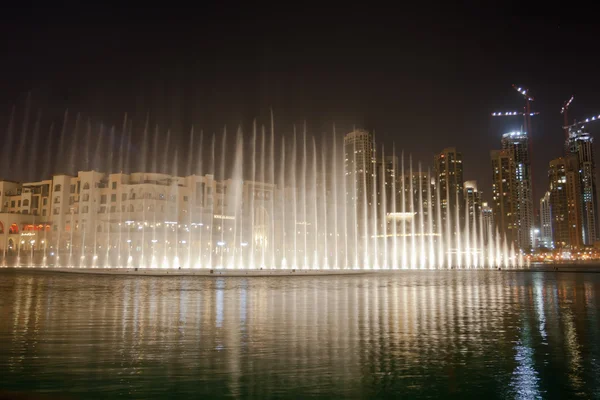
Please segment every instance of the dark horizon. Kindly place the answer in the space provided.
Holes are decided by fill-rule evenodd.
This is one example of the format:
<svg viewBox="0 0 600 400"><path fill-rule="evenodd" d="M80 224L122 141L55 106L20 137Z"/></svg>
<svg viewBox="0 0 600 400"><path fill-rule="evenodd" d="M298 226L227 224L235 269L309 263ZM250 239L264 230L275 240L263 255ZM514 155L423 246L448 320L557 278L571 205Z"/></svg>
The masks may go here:
<svg viewBox="0 0 600 400"><path fill-rule="evenodd" d="M203 9L200 16L150 9L138 10L134 13L103 6L76 9L8 10L0 19L1 46L4 60L0 70L5 79L0 92L0 130L5 132L12 106L17 106L17 121L22 121L27 94L31 92L32 104L29 131L33 129L38 108L43 114L41 132L47 131L52 120L56 141L65 108L73 116L79 113L95 122L119 128L125 113L142 126L147 116L164 131L171 129L173 141L186 145L190 127L219 136L225 126L233 133L240 124L247 133L255 119L269 128L271 108L275 114L276 134L290 139L294 125L301 129L305 121L310 136L330 135L335 123L339 138L354 126L374 131L378 143L413 155L413 159L431 167L434 154L446 147L455 147L464 154L465 180L476 180L488 201L491 193L491 169L489 151L499 148L502 133L521 129L522 118L491 118L491 111L521 110L525 101L511 87L512 83L529 88L536 99L532 108L541 114L533 118L533 143L534 205L547 187L547 162L562 155L563 143L561 104L574 94L570 117L581 119L600 112L599 81L595 76L596 55L590 50L599 29L592 25L566 23L556 18L532 19L467 15L438 18L394 17L371 14L365 19L363 10L343 10L331 15L325 10L300 10L286 15L277 10ZM4 151L18 155L17 143ZM600 126L588 125L592 135L600 131Z"/></svg>

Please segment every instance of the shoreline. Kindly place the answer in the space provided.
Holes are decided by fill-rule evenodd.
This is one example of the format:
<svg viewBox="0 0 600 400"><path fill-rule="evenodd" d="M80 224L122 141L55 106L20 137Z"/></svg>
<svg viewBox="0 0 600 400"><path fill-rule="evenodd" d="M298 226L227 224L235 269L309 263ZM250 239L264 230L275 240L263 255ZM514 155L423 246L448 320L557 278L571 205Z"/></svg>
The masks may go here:
<svg viewBox="0 0 600 400"><path fill-rule="evenodd" d="M91 268L70 267L14 266L1 266L0 271L22 271L77 274L99 275L136 276L198 276L213 277L217 276L242 277L258 277L307 276L336 276L388 274L415 272L454 271L463 271L478 272L482 271L511 272L541 272L548 273L552 272L577 273L600 273L600 264L586 266L578 265L531 265L530 267L514 268L475 268L471 269L465 268L439 269L400 269L396 270L386 269L371 270L355 269L326 269L322 270L312 269L195 269L127 268L107 268L103 267Z"/></svg>

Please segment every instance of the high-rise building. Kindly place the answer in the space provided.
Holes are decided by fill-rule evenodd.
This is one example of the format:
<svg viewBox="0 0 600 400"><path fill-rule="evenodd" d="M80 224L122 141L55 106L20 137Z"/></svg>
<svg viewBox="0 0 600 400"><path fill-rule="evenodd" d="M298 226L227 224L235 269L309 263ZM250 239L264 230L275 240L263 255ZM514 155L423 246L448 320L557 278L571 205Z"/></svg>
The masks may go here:
<svg viewBox="0 0 600 400"><path fill-rule="evenodd" d="M540 238L541 246L548 248L553 248L552 231L552 214L550 198L551 194L548 190L540 201Z"/></svg>
<svg viewBox="0 0 600 400"><path fill-rule="evenodd" d="M490 237L490 233L495 227L494 218L494 214L493 207L489 206L487 202L482 202L481 210L481 214L483 229L484 242L488 244L488 240Z"/></svg>
<svg viewBox="0 0 600 400"><path fill-rule="evenodd" d="M400 183L401 188L404 188L405 211L415 214L415 218L419 218L419 215L422 211L424 220L427 221L428 219L430 208L433 204L431 202L434 197L434 192L435 188L431 183L431 178L429 172L417 171L413 170L412 174L409 172L405 172L404 179L404 184ZM433 209L431 209L432 215L433 213Z"/></svg>
<svg viewBox="0 0 600 400"><path fill-rule="evenodd" d="M471 229L474 225L478 229L481 216L481 198L482 192L479 192L477 188L477 182L473 180L464 182L464 194L465 202L466 210L465 208L467 220L465 221Z"/></svg>
<svg viewBox="0 0 600 400"><path fill-rule="evenodd" d="M514 222L516 226L516 242L521 249L526 249L532 246L533 210L532 187L532 181L528 140L528 136L526 132L511 132L503 135L501 140L502 148L508 153L512 160L512 165L513 185L510 189L516 193L515 215Z"/></svg>
<svg viewBox="0 0 600 400"><path fill-rule="evenodd" d="M577 164L573 171L578 175L579 184L577 188L573 187L573 190L578 190L577 195L578 199L573 201L580 202L581 211L582 239L584 245L593 245L597 238L598 233L596 181L595 176L595 163L593 147L593 140L591 136L581 128L569 130L569 137L566 144L567 153L575 157Z"/></svg>
<svg viewBox="0 0 600 400"><path fill-rule="evenodd" d="M373 188L376 158L375 157L375 148L374 137L368 131L362 130L355 130L345 135L344 142L346 183L347 198L356 208L359 214L369 212L373 201Z"/></svg>
<svg viewBox="0 0 600 400"><path fill-rule="evenodd" d="M397 156L385 156L377 160L376 179L375 189L377 194L377 208L386 210L389 212L394 212L398 205L397 196L394 196L394 189L397 193L398 174L399 175L398 169L399 165Z"/></svg>
<svg viewBox="0 0 600 400"><path fill-rule="evenodd" d="M376 209L375 204L375 182L376 156L374 138L372 134L364 130L355 130L345 135L344 140L346 203L346 218L348 225L355 227L353 240L359 248L355 249L356 262L358 262L358 254L362 254L367 245L366 241L373 229L373 218L378 218L374 213Z"/></svg>
<svg viewBox="0 0 600 400"><path fill-rule="evenodd" d="M579 176L577 169L577 159L574 157L561 157L550 161L548 176L549 180L550 204L551 210L553 242L555 247L560 248L566 247L577 248L583 244L581 210Z"/></svg>
<svg viewBox="0 0 600 400"><path fill-rule="evenodd" d="M494 227L498 229L499 233L506 236L507 240L514 243L517 239L517 201L516 186L515 182L516 178L513 158L508 150L491 150L492 174L492 196L493 200L492 204Z"/></svg>
<svg viewBox="0 0 600 400"><path fill-rule="evenodd" d="M441 213L441 220L442 229L454 232L464 225L464 214L463 210L464 202L463 187L464 183L463 176L463 164L462 153L458 152L455 147L444 149L434 157L435 176L438 184L436 189L439 190Z"/></svg>

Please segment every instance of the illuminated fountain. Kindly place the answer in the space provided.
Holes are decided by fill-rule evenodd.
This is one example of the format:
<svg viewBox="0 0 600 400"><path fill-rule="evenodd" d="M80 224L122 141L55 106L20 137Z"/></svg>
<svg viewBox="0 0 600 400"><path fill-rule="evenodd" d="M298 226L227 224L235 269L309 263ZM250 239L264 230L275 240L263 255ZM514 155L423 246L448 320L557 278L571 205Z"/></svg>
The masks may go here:
<svg viewBox="0 0 600 400"><path fill-rule="evenodd" d="M462 217L458 208L447 212L440 206L445 195L431 174L394 149L364 154L356 144L341 143L335 132L318 140L305 132L276 136L273 122L268 129L254 125L250 132L212 134L208 140L204 134L191 131L185 146L174 144L171 133L144 125L138 128L126 118L121 128L93 125L79 117L64 116L58 148L46 150L41 144L43 136L39 119L23 140L16 132L13 112L7 132L9 139L34 143L43 161L43 172L48 178L60 167L71 172L21 187L19 196L37 197L37 208L28 209L26 226L41 226L28 241L7 239L2 252L4 265L77 269L111 270L122 269L175 271L230 270L343 271L459 268L470 269L523 267L523 258L513 245L479 218ZM5 150L5 162L17 164L23 153L12 156ZM10 207L4 207L2 215L10 217ZM11 193L4 193L4 201L10 201Z"/></svg>

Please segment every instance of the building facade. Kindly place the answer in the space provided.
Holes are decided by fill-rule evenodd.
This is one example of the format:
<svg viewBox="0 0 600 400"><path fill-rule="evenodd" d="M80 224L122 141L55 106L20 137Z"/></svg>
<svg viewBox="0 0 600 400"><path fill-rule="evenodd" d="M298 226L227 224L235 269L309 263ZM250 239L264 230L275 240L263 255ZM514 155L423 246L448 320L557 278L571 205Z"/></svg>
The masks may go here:
<svg viewBox="0 0 600 400"><path fill-rule="evenodd" d="M514 222L516 229L516 242L521 249L526 249L532 247L532 234L534 215L533 207L532 182L528 136L526 132L510 132L503 135L501 140L502 148L512 158L512 168L513 184L509 189L515 193L514 197L516 201L514 210L515 214Z"/></svg>
<svg viewBox="0 0 600 400"><path fill-rule="evenodd" d="M517 232L518 228L517 215L517 197L515 187L515 182L516 178L515 173L514 161L511 154L506 150L492 150L490 154L492 167L492 205L494 225L500 234L505 235L509 242L516 243L518 237Z"/></svg>
<svg viewBox="0 0 600 400"><path fill-rule="evenodd" d="M464 186L465 211L466 217L466 223L471 229L474 227L479 227L480 223L482 202L482 192L478 191L477 182L473 180L465 181Z"/></svg>
<svg viewBox="0 0 600 400"><path fill-rule="evenodd" d="M576 165L573 169L577 176L578 181L578 187L572 189L577 191L576 195L577 199L572 200L580 203L581 213L581 230L582 240L584 245L593 245L598 238L598 222L597 214L598 210L596 186L595 165L595 160L593 146L593 138L582 127L578 129L573 128L569 130L569 137L565 146L567 150L568 155L575 158Z"/></svg>
<svg viewBox="0 0 600 400"><path fill-rule="evenodd" d="M552 217L551 198L551 194L548 190L540 200L540 241L541 246L551 249L554 248L552 230Z"/></svg>
<svg viewBox="0 0 600 400"><path fill-rule="evenodd" d="M441 225L445 231L458 232L464 225L464 195L463 188L464 184L463 171L463 162L462 153L458 152L454 147L444 149L434 157L434 166L437 189L439 192L440 203Z"/></svg>

